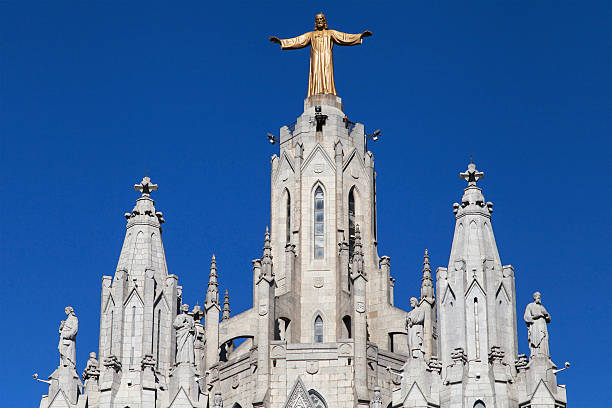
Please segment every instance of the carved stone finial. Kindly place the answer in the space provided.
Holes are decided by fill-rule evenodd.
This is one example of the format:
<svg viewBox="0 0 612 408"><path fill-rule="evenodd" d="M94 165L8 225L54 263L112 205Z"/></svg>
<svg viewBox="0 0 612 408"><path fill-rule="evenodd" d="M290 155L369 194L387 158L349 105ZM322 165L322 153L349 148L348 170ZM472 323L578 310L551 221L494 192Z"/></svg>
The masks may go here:
<svg viewBox="0 0 612 408"><path fill-rule="evenodd" d="M460 173L460 177L468 182L468 186L476 186L476 182L480 179L484 178L484 172L479 172L481 171L476 170L476 165L472 162L470 162L466 171Z"/></svg>
<svg viewBox="0 0 612 408"><path fill-rule="evenodd" d="M271 241L270 236L269 227L266 227L265 237L264 241L263 254L261 260L262 267L261 272L261 276L268 281L272 280L274 275L273 271L272 252Z"/></svg>
<svg viewBox="0 0 612 408"><path fill-rule="evenodd" d="M218 297L218 279L216 262L216 258L214 254L212 256L209 277L205 305L207 308L212 305L218 305L219 300Z"/></svg>
<svg viewBox="0 0 612 408"><path fill-rule="evenodd" d="M143 196L147 196L148 197L152 191L157 191L158 189L158 185L156 184L151 183L151 179L147 176L145 176L139 184L134 184L134 189L141 192Z"/></svg>
<svg viewBox="0 0 612 408"><path fill-rule="evenodd" d="M225 320L229 320L231 311L230 307L229 294L228 290L225 290L225 293L223 305L223 311L221 320L223 321Z"/></svg>
<svg viewBox="0 0 612 408"><path fill-rule="evenodd" d="M425 249L424 257L422 274L421 295L421 300L426 300L431 303L434 299L434 294L433 283L430 264L428 249Z"/></svg>

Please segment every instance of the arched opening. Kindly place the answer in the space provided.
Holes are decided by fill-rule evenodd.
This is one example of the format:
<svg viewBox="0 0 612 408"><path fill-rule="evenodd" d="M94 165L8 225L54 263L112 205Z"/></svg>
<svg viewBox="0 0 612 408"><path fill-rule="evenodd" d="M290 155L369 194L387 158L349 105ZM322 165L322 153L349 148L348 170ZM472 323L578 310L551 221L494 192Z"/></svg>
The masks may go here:
<svg viewBox="0 0 612 408"><path fill-rule="evenodd" d="M291 241L291 199L290 194L288 190L286 190L287 197L286 202L286 244L289 244Z"/></svg>
<svg viewBox="0 0 612 408"><path fill-rule="evenodd" d="M239 336L228 339L220 339L221 343L222 341L219 351L219 361L226 362L235 357L240 356L244 354L249 351L253 344L253 337L249 336Z"/></svg>
<svg viewBox="0 0 612 408"><path fill-rule="evenodd" d="M231 407L234 408L242 408L242 406L240 404L236 403Z"/></svg>
<svg viewBox="0 0 612 408"><path fill-rule="evenodd" d="M351 318L348 314L342 318L343 325L342 323L342 338L346 338L348 339L352 338L352 333Z"/></svg>
<svg viewBox="0 0 612 408"><path fill-rule="evenodd" d="M320 186L316 188L314 196L314 259L323 259L325 254L324 248L325 244L325 238L324 234L325 230L324 219L324 194L322 189Z"/></svg>
<svg viewBox="0 0 612 408"><path fill-rule="evenodd" d="M317 343L322 343L323 341L323 320L320 315L317 315L314 322L314 342Z"/></svg>
<svg viewBox="0 0 612 408"><path fill-rule="evenodd" d="M355 215L355 202L354 191L355 187L352 187L349 193L348 200L348 214L349 248L349 259L352 259L353 254L354 250L355 240L355 228L356 224Z"/></svg>
<svg viewBox="0 0 612 408"><path fill-rule="evenodd" d="M275 322L274 339L284 341L291 342L290 329L291 319L284 317L279 317Z"/></svg>
<svg viewBox="0 0 612 408"><path fill-rule="evenodd" d="M485 404L480 400L479 400L475 402L474 407L475 408L486 408Z"/></svg>
<svg viewBox="0 0 612 408"><path fill-rule="evenodd" d="M328 407L326 403L324 398L316 391L312 389L308 391L308 394L311 400L313 408L326 408Z"/></svg>

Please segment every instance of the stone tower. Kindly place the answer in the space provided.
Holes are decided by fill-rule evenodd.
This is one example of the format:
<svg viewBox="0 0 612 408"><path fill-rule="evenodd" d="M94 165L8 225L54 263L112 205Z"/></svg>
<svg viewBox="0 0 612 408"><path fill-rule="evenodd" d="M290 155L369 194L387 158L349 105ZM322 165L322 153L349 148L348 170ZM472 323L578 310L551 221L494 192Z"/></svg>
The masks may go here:
<svg viewBox="0 0 612 408"><path fill-rule="evenodd" d="M126 214L127 228L115 275L103 277L100 320L99 363L93 352L80 382L72 357L78 323L73 309L65 308L71 322L60 325L60 365L49 378L49 394L42 398L40 408L238 408L255 407L278 408L455 408L566 407L565 387L557 385L557 368L550 358L547 325L551 320L537 292L522 317L529 331L530 358L519 352L514 267L501 263L491 224L492 203L486 202L477 181L485 176L472 162L461 176L468 182L460 204L454 204L455 228L448 266L437 268L434 284L429 251L425 250L422 267L415 265L413 279L421 281L420 294L398 294L410 299L411 311L396 308L390 258L377 253L376 182L373 154L367 150L367 141L378 135L365 135L364 126L348 121L340 98L332 94L311 96L304 101L304 110L293 125L280 128L279 151L271 157L271 223L264 233L261 257L251 261L253 276L252 308L232 316L227 292L220 300L218 283L237 274L221 270L223 260L212 256L206 287L202 288L203 308L184 305L177 276L168 273L161 236L162 215L149 195L158 188L147 176L134 188L142 193L131 213Z"/></svg>

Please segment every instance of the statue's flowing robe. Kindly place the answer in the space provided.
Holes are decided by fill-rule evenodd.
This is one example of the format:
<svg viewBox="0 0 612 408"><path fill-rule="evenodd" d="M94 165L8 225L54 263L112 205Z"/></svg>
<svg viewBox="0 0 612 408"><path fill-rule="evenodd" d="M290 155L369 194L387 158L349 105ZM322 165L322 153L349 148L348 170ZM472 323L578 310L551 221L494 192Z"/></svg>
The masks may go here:
<svg viewBox="0 0 612 408"><path fill-rule="evenodd" d="M409 349L414 358L415 354L414 351L418 351L423 352L423 328L425 317L425 311L418 306L412 310L408 313L407 318L408 341ZM408 322L410 320L411 326Z"/></svg>
<svg viewBox="0 0 612 408"><path fill-rule="evenodd" d="M186 314L180 314L174 319L173 326L176 330L176 340L177 344L176 363L194 363L195 361L194 347L195 335L195 326L193 318Z"/></svg>
<svg viewBox="0 0 612 408"><path fill-rule="evenodd" d="M75 315L71 314L66 319L60 332L60 337L58 347L60 355L61 364L76 367L76 349L75 345L76 341L76 337L78 330L78 319Z"/></svg>
<svg viewBox="0 0 612 408"><path fill-rule="evenodd" d="M343 46L357 45L362 43L361 34L350 34L332 30L325 29L323 30L317 30L303 34L297 37L286 39L281 39L281 49L299 49L311 45L310 65L308 97L318 94L330 94L337 95L335 86L333 70L333 56L332 52L334 43Z"/></svg>
<svg viewBox="0 0 612 408"><path fill-rule="evenodd" d="M524 316L524 319L528 327L528 337L531 355L542 354L550 357L548 341L547 320L550 321L550 317L544 307L540 304L533 302L527 305Z"/></svg>

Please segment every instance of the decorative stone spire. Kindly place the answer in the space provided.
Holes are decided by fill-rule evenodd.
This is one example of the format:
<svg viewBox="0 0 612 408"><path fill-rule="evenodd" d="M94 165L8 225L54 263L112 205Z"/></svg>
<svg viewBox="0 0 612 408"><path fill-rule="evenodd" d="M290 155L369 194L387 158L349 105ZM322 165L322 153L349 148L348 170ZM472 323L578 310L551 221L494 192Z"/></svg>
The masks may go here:
<svg viewBox="0 0 612 408"><path fill-rule="evenodd" d="M225 290L224 302L223 303L222 317L221 319L222 321L230 319L230 315L231 311L230 306L229 295L228 290Z"/></svg>
<svg viewBox="0 0 612 408"><path fill-rule="evenodd" d="M421 294L421 301L425 300L431 303L433 302L434 298L433 280L432 279L428 249L425 249L424 256L422 275Z"/></svg>
<svg viewBox="0 0 612 408"><path fill-rule="evenodd" d="M360 276L367 277L366 272L364 267L364 263L362 247L361 236L359 226L360 225L356 224L355 233L355 241L353 254L351 266L351 277L353 280L357 277Z"/></svg>
<svg viewBox="0 0 612 408"><path fill-rule="evenodd" d="M214 254L212 256L209 277L208 285L205 304L207 310L210 306L219 304L218 291L218 279L216 262L216 258Z"/></svg>
<svg viewBox="0 0 612 408"><path fill-rule="evenodd" d="M262 267L261 272L261 277L269 281L273 278L274 274L273 272L272 251L269 227L266 227L262 259L261 260Z"/></svg>
<svg viewBox="0 0 612 408"><path fill-rule="evenodd" d="M165 222L162 212L156 210L154 200L150 197L150 193L158 189L158 184L152 184L149 177L144 177L140 183L134 185L134 190L142 192L131 212L123 214L127 220L126 227L126 234L116 270L121 270L129 273L132 278L144 276L146 269L154 270L158 280L164 279L167 274L167 267L161 237L161 224Z"/></svg>

